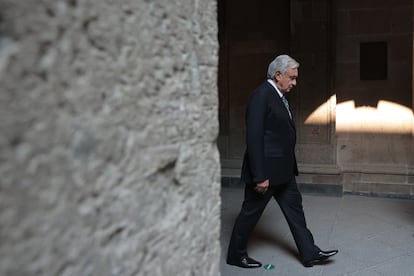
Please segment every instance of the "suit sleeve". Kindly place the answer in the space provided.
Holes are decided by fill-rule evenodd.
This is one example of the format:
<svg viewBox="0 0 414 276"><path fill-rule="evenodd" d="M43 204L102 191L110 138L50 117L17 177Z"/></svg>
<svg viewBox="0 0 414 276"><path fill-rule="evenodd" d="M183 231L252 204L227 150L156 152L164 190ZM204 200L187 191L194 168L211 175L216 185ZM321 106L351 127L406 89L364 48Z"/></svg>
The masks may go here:
<svg viewBox="0 0 414 276"><path fill-rule="evenodd" d="M249 163L250 171L251 169L252 180L254 183L258 183L264 181L269 178L265 175L264 162L264 134L265 124L267 109L267 98L265 93L262 93L265 91L260 91L260 92L253 94L250 99L249 102L246 115L246 137L247 151Z"/></svg>

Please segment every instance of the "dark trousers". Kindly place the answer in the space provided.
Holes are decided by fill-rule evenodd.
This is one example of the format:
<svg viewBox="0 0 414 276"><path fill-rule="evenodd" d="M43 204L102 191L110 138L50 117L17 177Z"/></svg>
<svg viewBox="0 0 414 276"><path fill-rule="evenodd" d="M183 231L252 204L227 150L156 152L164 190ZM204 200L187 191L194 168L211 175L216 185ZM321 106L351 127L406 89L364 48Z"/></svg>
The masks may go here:
<svg viewBox="0 0 414 276"><path fill-rule="evenodd" d="M265 194L258 194L251 185L246 185L245 190L245 198L240 212L235 222L228 250L227 260L238 260L242 257L247 255L247 244L249 237L262 214L266 206L272 197L276 200L282 211L287 221L303 262L313 259L320 250L314 243L313 237L306 225L302 204L302 196L297 186L295 177L290 182L276 187L270 187Z"/></svg>

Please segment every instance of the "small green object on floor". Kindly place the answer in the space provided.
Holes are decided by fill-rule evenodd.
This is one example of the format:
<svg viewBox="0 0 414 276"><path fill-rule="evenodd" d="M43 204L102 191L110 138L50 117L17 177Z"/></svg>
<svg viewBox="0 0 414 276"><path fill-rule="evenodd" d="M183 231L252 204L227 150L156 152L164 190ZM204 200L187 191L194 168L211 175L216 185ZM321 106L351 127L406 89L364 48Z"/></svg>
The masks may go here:
<svg viewBox="0 0 414 276"><path fill-rule="evenodd" d="M265 266L264 264L264 269L267 270L271 270L275 268L275 265L271 264L266 264Z"/></svg>

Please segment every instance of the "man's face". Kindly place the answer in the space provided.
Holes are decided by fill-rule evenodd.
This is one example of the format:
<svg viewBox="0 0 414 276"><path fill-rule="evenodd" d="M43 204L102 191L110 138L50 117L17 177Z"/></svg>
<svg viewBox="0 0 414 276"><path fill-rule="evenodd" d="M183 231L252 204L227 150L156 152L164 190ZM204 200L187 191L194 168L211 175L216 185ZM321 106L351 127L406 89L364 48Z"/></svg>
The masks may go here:
<svg viewBox="0 0 414 276"><path fill-rule="evenodd" d="M287 73L283 74L279 71L276 71L275 76L276 80L276 84L278 88L282 93L286 93L290 91L295 85L296 87L296 81L298 77L298 70L297 68L291 69L293 68L289 68L286 72Z"/></svg>

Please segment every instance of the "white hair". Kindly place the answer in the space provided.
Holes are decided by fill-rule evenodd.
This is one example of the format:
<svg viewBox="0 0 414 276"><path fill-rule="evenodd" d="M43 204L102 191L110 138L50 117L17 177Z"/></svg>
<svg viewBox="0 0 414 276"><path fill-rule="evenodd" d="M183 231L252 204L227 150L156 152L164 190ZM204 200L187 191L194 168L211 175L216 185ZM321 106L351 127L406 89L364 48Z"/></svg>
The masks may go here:
<svg viewBox="0 0 414 276"><path fill-rule="evenodd" d="M289 68L290 68L294 69L299 67L299 63L291 57L287 55L279 55L270 63L268 69L267 74L267 78L269 79L273 79L275 75L276 71L280 71L283 74L285 74Z"/></svg>

